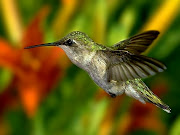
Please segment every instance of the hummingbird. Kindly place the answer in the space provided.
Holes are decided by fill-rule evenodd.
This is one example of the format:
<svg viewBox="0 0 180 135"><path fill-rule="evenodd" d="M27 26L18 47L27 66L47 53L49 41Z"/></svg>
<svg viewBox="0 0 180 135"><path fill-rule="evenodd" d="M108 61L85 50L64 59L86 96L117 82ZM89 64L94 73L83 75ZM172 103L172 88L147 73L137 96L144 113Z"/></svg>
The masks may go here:
<svg viewBox="0 0 180 135"><path fill-rule="evenodd" d="M124 93L127 95L136 99L143 103L149 102L169 113L171 109L157 96L151 91L141 79L147 78L148 77L154 75L159 72L163 72L166 68L166 66L154 58L148 57L142 54L148 47L159 35L159 31L153 30L149 30L131 37L127 39L121 41L109 47L103 45L95 42L89 36L82 32L78 31L74 31L70 33L66 36L59 40L55 42L36 45L26 47L23 49L28 49L37 47L50 46L56 46L62 48L65 52L68 57L71 61L73 63L80 68L86 71L95 83L109 94L113 98L120 95Z"/></svg>

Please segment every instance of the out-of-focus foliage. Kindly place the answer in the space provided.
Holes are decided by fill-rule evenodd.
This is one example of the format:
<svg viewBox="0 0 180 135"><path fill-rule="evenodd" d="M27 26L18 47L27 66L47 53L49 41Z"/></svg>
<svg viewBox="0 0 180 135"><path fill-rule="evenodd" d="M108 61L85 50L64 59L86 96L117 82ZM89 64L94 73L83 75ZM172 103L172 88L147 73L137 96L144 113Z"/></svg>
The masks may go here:
<svg viewBox="0 0 180 135"><path fill-rule="evenodd" d="M179 120L180 110L180 92L179 87L180 77L180 64L179 60L180 56L180 21L179 0L158 0L154 1L150 0L72 0L31 0L27 1L23 0L1 0L0 3L0 99L0 135L19 135L23 134L30 135L93 135L124 135L128 134L135 135L163 135L165 134L176 135L180 134L180 124ZM152 90L155 93L166 103L171 107L172 113L168 114L151 104L143 104L136 100L123 95L116 98L111 98L90 79L86 72L72 64L61 49L56 47L48 48L40 48L29 50L23 50L25 46L55 41L61 38L73 30L78 30L86 33L95 41L109 46L119 41L135 34L150 29L160 30L160 36L147 51L146 55L156 58L163 62L168 68L165 72L144 80Z"/></svg>

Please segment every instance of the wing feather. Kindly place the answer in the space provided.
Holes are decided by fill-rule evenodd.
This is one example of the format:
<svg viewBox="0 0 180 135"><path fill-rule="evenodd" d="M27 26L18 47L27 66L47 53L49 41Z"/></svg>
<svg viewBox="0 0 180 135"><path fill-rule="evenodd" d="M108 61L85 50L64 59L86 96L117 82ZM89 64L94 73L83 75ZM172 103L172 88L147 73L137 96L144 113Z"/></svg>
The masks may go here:
<svg viewBox="0 0 180 135"><path fill-rule="evenodd" d="M129 73L131 76L131 78L129 79L139 78L139 77L134 68L130 65L128 64L130 63L124 63L124 66L128 69Z"/></svg>
<svg viewBox="0 0 180 135"><path fill-rule="evenodd" d="M156 39L160 32L153 30L149 31L147 31L129 38L129 39L119 42L113 46L111 50L106 50L105 54L106 54L108 59L109 59L107 71L108 73L107 80L109 81L113 80L118 82L123 81L132 80L136 78L145 78L149 76L155 75L156 73L164 71L167 68L162 63L152 58L146 56L140 55L141 53L145 51L152 42Z"/></svg>
<svg viewBox="0 0 180 135"><path fill-rule="evenodd" d="M164 71L166 68L162 63L152 58L140 55L136 55L128 52L126 50L125 53L122 49L122 51L116 52L111 51L106 54L110 56L108 56L110 61L109 63L110 63L107 70L108 74L108 81L109 81L113 80L118 82L123 81L131 80L137 78L145 78L149 76L155 75L156 73Z"/></svg>
<svg viewBox="0 0 180 135"><path fill-rule="evenodd" d="M149 30L151 31L147 31L142 33L129 38L129 39L124 40L119 42L113 46L114 49L119 50L125 50L129 51L133 53L139 54L145 51L152 42L158 37L159 33L158 31L154 30Z"/></svg>

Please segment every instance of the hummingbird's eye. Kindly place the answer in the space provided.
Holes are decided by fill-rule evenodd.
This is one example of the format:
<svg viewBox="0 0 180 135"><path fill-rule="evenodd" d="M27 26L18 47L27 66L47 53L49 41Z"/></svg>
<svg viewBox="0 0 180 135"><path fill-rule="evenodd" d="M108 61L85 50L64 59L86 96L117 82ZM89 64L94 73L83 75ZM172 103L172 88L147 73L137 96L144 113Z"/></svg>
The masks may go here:
<svg viewBox="0 0 180 135"><path fill-rule="evenodd" d="M65 45L71 46L73 43L74 42L70 39L68 39L65 43Z"/></svg>

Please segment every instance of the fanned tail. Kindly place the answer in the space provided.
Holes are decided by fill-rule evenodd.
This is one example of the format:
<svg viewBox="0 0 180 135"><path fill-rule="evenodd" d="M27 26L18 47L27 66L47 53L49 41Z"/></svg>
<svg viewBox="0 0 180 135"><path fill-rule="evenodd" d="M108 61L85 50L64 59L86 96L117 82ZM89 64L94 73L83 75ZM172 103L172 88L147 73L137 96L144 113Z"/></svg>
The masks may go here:
<svg viewBox="0 0 180 135"><path fill-rule="evenodd" d="M125 83L126 85L125 93L129 96L130 96L142 102L143 103L148 102L152 103L158 107L162 109L168 113L170 113L171 110L168 105L167 105L162 101L161 100L161 99L152 92L141 79L136 79L134 80L130 80Z"/></svg>

